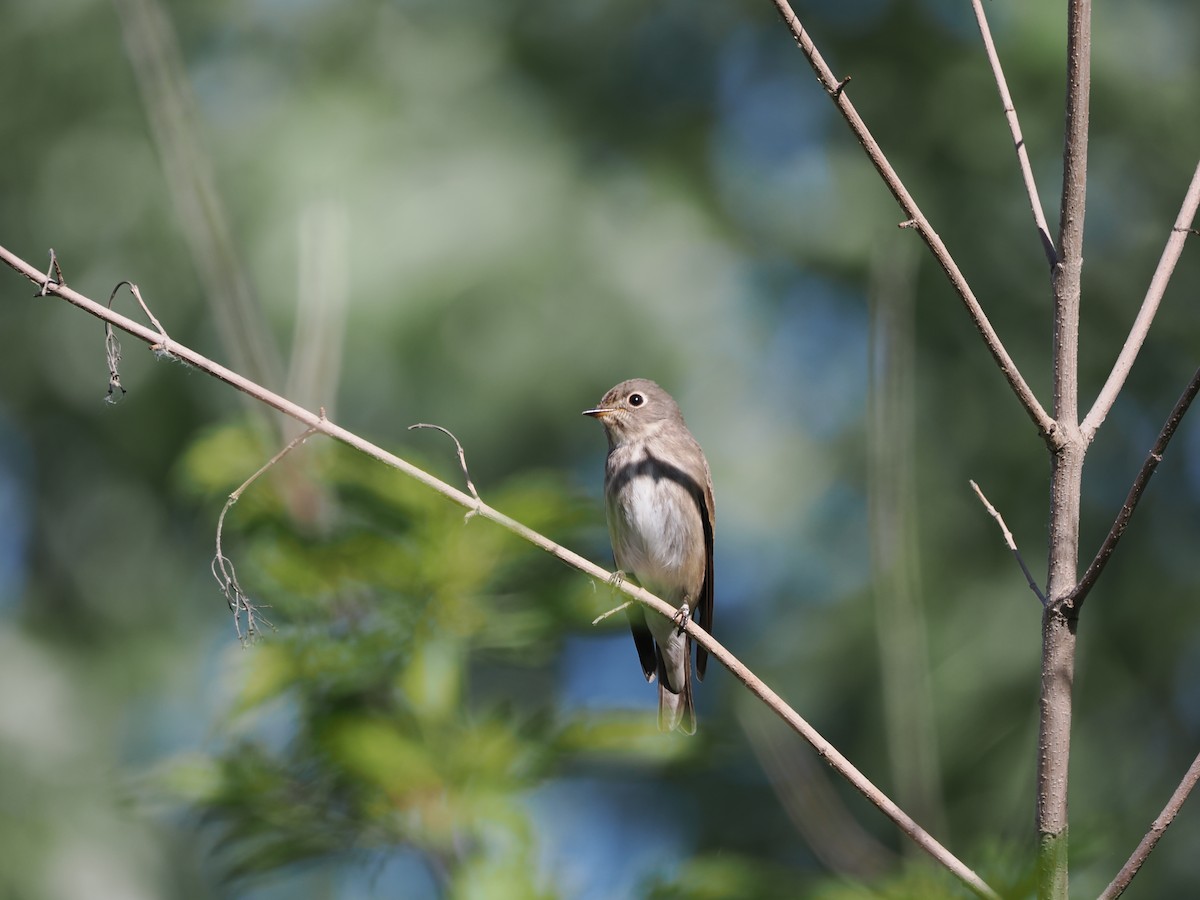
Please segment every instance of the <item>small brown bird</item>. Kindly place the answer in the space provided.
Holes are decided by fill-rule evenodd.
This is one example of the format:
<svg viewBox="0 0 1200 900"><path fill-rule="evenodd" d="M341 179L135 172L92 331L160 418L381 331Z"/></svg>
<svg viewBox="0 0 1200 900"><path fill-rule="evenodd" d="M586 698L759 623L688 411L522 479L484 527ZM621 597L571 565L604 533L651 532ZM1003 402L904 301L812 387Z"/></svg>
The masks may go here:
<svg viewBox="0 0 1200 900"><path fill-rule="evenodd" d="M635 379L620 383L606 393L597 407L583 411L603 423L609 446L605 472L605 502L610 537L617 566L623 572L632 573L643 587L679 609L683 618L698 612L700 626L711 634L713 618L713 539L715 519L711 476L704 453L688 429L674 399L653 380ZM691 678L691 641L679 624L634 603L626 609L646 681L659 680L659 728L694 733L696 727ZM698 646L695 666L697 678L703 680L708 653Z"/></svg>

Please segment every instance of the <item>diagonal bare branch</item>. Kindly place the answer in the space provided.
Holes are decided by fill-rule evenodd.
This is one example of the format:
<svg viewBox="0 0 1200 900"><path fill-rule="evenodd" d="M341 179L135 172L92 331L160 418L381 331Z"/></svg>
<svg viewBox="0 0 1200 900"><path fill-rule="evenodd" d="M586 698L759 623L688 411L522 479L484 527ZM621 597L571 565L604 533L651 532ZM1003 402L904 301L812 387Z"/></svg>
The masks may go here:
<svg viewBox="0 0 1200 900"><path fill-rule="evenodd" d="M987 56L995 78L1000 97L1013 139L1019 165L1029 199L1039 237L1048 262L1052 269L1057 262L1058 257L1035 182L1025 142L1022 135L1017 115L986 17L982 0L972 0L975 13Z"/></svg>
<svg viewBox="0 0 1200 900"><path fill-rule="evenodd" d="M850 100L845 88L849 79L837 79L804 29L787 0L772 0L799 47L808 60L821 84L850 127L883 181L907 217L903 226L915 229L927 245L962 301L988 349L1013 391L1043 437L1050 439L1056 430L1056 423L1045 410L1025 380L989 321L965 278L938 234L932 227L900 179Z"/></svg>
<svg viewBox="0 0 1200 900"><path fill-rule="evenodd" d="M1198 368L1166 420L1154 445L1148 454L1132 485L1124 503L1095 557L1076 586L1066 598L1065 603L1078 611L1115 550L1129 523L1148 483L1162 459L1166 449L1176 430L1200 389L1200 370Z"/></svg>
<svg viewBox="0 0 1200 900"><path fill-rule="evenodd" d="M1190 793L1200 779L1200 755L1197 755L1181 782L1164 808L1131 856L1114 879L1099 896L1098 900L1115 900L1124 892L1177 814Z"/></svg>
<svg viewBox="0 0 1200 900"><path fill-rule="evenodd" d="M619 591L668 619L677 615L677 609L651 593L615 575L521 523L320 415L304 408L184 346L172 343L173 356L300 422L312 432L327 435L416 480L455 503L500 526L592 578L613 583ZM682 625L694 641L710 653L879 810L894 822L912 841L981 897L999 900L999 895L887 796L752 671L689 618ZM0 259L50 295L56 296L151 345L159 342L162 335L99 304L82 294L48 278L30 264L0 246Z"/></svg>
<svg viewBox="0 0 1200 900"><path fill-rule="evenodd" d="M1188 237L1192 233L1193 223L1200 207L1200 163L1198 163L1185 197L1133 326L1107 380L1081 426L1085 439L1090 441L1106 417L1120 392L1143 344Z"/></svg>

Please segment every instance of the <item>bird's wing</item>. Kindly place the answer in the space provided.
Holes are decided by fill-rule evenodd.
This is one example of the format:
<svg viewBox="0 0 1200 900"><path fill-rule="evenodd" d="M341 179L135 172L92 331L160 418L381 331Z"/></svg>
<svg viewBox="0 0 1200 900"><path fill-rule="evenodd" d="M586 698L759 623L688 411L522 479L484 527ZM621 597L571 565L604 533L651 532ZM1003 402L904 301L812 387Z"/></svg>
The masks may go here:
<svg viewBox="0 0 1200 900"><path fill-rule="evenodd" d="M640 603L634 602L626 607L626 611L641 666L647 682L652 682L656 676L658 664L656 660L656 651L654 638L646 622L644 609Z"/></svg>
<svg viewBox="0 0 1200 900"><path fill-rule="evenodd" d="M699 626L712 635L714 607L713 561L714 549L714 530L715 518L711 477L705 465L706 483L700 509L705 545L705 570L704 579L699 596ZM697 646L696 657L696 670L698 679L703 680L709 652L701 646Z"/></svg>

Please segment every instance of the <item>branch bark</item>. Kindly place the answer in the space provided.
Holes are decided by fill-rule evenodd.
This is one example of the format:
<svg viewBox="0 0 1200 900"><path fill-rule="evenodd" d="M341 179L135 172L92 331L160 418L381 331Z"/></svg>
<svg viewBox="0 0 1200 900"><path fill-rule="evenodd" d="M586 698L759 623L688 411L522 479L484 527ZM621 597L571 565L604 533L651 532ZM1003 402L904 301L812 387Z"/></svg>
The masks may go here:
<svg viewBox="0 0 1200 900"><path fill-rule="evenodd" d="M1068 893L1068 780L1077 612L1064 602L1077 582L1079 514L1083 466L1087 445L1078 424L1078 337L1086 186L1090 83L1090 0L1070 0L1068 17L1066 125L1058 259L1052 274L1054 309L1053 338L1055 440L1051 442L1051 490L1047 595L1050 601L1044 612L1037 775L1038 895L1041 900L1066 900Z"/></svg>
<svg viewBox="0 0 1200 900"><path fill-rule="evenodd" d="M787 0L771 0L818 77L820 83L845 119L882 179L909 220L903 224L915 229L927 245L962 301L995 361L1015 394L1043 437L1050 438L1055 428L1055 422L1047 413L1025 380L989 321L965 278L938 234L932 227L900 179L850 100L845 89L849 78L839 82L804 29Z"/></svg>
<svg viewBox="0 0 1200 900"><path fill-rule="evenodd" d="M130 334L164 354L173 356L300 422L315 433L325 434L416 480L455 503L495 523L583 573L612 585L634 600L670 619L676 615L676 609L651 593L624 580L617 581L610 572L480 501L320 415L309 411L155 331L109 309L48 276L1 246L0 259L38 286L43 296L53 295ZM711 636L689 619L683 623L691 637L764 703L879 810L892 820L908 837L979 896L999 900L999 895L911 818L757 676Z"/></svg>

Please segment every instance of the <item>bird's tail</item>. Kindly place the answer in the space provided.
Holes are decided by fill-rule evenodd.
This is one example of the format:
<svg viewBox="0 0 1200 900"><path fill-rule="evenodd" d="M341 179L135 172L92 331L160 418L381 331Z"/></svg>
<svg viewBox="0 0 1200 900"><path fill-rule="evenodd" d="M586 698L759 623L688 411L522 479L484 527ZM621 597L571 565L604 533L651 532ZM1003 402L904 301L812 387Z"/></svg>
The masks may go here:
<svg viewBox="0 0 1200 900"><path fill-rule="evenodd" d="M695 734L696 722L692 689L690 639L687 653L684 658L682 688L679 692L671 689L661 652L658 655L659 713L658 721L660 730L667 731L677 730L689 735Z"/></svg>

